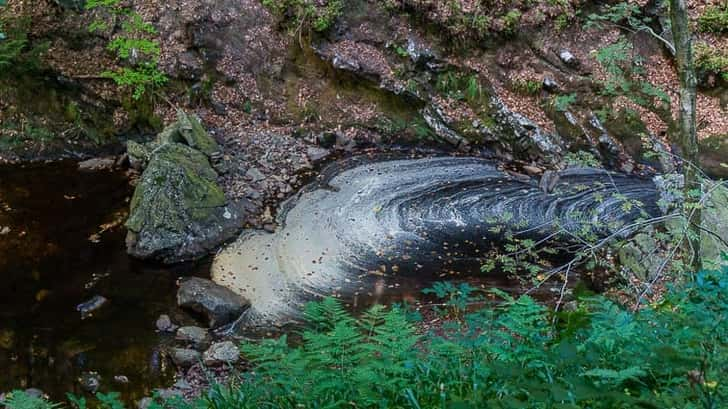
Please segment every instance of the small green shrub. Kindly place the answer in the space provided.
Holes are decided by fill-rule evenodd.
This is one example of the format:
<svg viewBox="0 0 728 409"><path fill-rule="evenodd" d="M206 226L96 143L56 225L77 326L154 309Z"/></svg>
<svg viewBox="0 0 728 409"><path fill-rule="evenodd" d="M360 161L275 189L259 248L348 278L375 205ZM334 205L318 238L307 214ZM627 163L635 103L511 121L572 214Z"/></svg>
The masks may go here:
<svg viewBox="0 0 728 409"><path fill-rule="evenodd" d="M698 20L698 27L700 31L714 33L728 33L728 1L725 1L723 5L708 7Z"/></svg>
<svg viewBox="0 0 728 409"><path fill-rule="evenodd" d="M282 18L291 16L289 22L296 32L309 27L318 32L322 32L328 30L335 21L341 14L343 10L343 4L342 0L325 0L321 1L309 0L262 0L262 4L275 14Z"/></svg>
<svg viewBox="0 0 728 409"><path fill-rule="evenodd" d="M700 70L717 74L722 76L725 81L728 81L728 51L716 49L705 44L700 43L695 46L695 61L696 67Z"/></svg>
<svg viewBox="0 0 728 409"><path fill-rule="evenodd" d="M430 292L443 298L446 308L441 311L442 325L422 335L415 330L415 316L404 306L375 306L356 319L333 297L306 307L307 326L301 335L302 340L293 347L286 337L242 344L243 354L250 359L254 369L230 385L217 385L194 403L174 399L154 407L179 409L310 408L577 408L602 409L625 408L724 408L728 402L728 286L727 269L719 272L702 272L685 288L672 288L661 302L634 313L602 297L582 298L573 310L557 313L527 296L516 298L496 289L490 293L501 301L490 303L482 290L439 282Z"/></svg>
<svg viewBox="0 0 728 409"><path fill-rule="evenodd" d="M104 71L101 76L112 80L122 89L130 90L133 100L139 100L147 93L164 85L168 79L158 66L160 51L160 44L155 38L157 31L150 23L144 21L140 15L121 6L120 0L89 0L86 4L86 10L102 9L110 13L114 23L117 19L121 19L121 31L106 45L108 50L115 53L118 59L122 62L123 66L113 71ZM97 20L90 25L89 30L93 32L107 29L110 24L103 20Z"/></svg>
<svg viewBox="0 0 728 409"><path fill-rule="evenodd" d="M598 159L591 153L586 151L579 151L577 152L569 152L564 155L564 160L568 165L573 166L586 167L597 168L601 168L602 166Z"/></svg>
<svg viewBox="0 0 728 409"><path fill-rule="evenodd" d="M576 102L576 94L572 93L573 94L559 95L554 97L552 101L553 101L553 105L556 110L560 112L564 112L568 111L571 105Z"/></svg>
<svg viewBox="0 0 728 409"><path fill-rule="evenodd" d="M511 84L514 90L522 94L529 95L533 95L537 94L541 91L542 87L542 82L540 81L528 79L519 79L512 80Z"/></svg>

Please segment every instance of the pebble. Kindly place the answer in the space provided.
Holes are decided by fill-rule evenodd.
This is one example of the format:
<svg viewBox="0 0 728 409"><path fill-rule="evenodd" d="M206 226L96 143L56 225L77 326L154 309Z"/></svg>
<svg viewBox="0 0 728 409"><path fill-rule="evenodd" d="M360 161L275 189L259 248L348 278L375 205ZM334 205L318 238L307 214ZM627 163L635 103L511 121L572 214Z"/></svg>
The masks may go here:
<svg viewBox="0 0 728 409"><path fill-rule="evenodd" d="M195 349L205 349L210 343L209 335L207 330L203 328L194 326L184 326L177 329L175 339L185 344L192 344Z"/></svg>
<svg viewBox="0 0 728 409"><path fill-rule="evenodd" d="M191 366L201 361L201 353L197 351L192 349L182 348L171 348L169 351L169 355L171 359L175 365L181 368L186 368Z"/></svg>
<svg viewBox="0 0 728 409"><path fill-rule="evenodd" d="M245 175L254 182L258 182L264 180L266 176L255 167L251 167L246 173Z"/></svg>
<svg viewBox="0 0 728 409"><path fill-rule="evenodd" d="M239 361L240 357L240 352L233 342L229 341L224 341L222 342L214 343L209 349L204 352L203 357L203 361L206 366L219 366L223 364L233 364Z"/></svg>
<svg viewBox="0 0 728 409"><path fill-rule="evenodd" d="M156 322L156 327L158 331L163 332L174 332L178 327L172 322L170 316L163 314L159 316Z"/></svg>
<svg viewBox="0 0 728 409"><path fill-rule="evenodd" d="M101 376L96 372L90 371L92 372L86 372L82 373L78 379L79 385L80 383L81 388L90 393L95 393L99 389L101 382Z"/></svg>
<svg viewBox="0 0 728 409"><path fill-rule="evenodd" d="M81 318L85 319L93 315L97 311L107 304L109 300L101 295L95 295L90 299L76 306L76 310L81 313Z"/></svg>
<svg viewBox="0 0 728 409"><path fill-rule="evenodd" d="M123 375L118 375L114 376L114 381L118 383L124 384L128 384L129 382L129 380L127 376Z"/></svg>
<svg viewBox="0 0 728 409"><path fill-rule="evenodd" d="M559 57L563 63L571 67L575 67L579 65L579 61L578 60L570 51L566 50L561 50L559 54Z"/></svg>

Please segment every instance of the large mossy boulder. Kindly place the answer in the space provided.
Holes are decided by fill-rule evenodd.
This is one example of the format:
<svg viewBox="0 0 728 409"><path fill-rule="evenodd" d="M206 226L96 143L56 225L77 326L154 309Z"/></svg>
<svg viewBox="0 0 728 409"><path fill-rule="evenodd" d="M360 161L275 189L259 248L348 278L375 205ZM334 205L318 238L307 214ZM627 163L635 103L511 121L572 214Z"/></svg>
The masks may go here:
<svg viewBox="0 0 728 409"><path fill-rule="evenodd" d="M126 223L128 229L127 242L128 253L136 257L147 259L155 259L165 262L174 262L199 258L236 233L243 223L239 206L229 203L217 182L217 175L206 156L217 151L217 143L204 131L198 119L180 112L178 121L166 128L154 141L147 144L130 143L128 150L133 163L138 163L144 170L131 201L130 216Z"/></svg>

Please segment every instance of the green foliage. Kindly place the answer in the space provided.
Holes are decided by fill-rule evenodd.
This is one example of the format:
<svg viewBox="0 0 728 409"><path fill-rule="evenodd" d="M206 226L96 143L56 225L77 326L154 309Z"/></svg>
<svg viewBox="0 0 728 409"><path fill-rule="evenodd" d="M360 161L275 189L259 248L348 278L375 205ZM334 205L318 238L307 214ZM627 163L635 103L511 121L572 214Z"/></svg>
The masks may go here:
<svg viewBox="0 0 728 409"><path fill-rule="evenodd" d="M708 7L698 20L698 27L700 31L714 33L728 33L728 1L724 1L723 5L717 5Z"/></svg>
<svg viewBox="0 0 728 409"><path fill-rule="evenodd" d="M243 353L250 359L254 369L229 385L216 385L195 402L184 402L179 399L156 404L155 408L195 409L270 408L566 408L721 408L728 404L728 318L728 271L700 273L685 289L672 288L662 302L633 313L602 297L582 299L573 311L555 313L528 296L516 298L497 290L491 293L502 301L445 321L437 330L419 336L403 307L374 306L358 319L346 313L339 301L329 298L306 309L309 323L300 343L291 346L286 337L242 344ZM448 300L455 285L441 284L435 292Z"/></svg>
<svg viewBox="0 0 728 409"><path fill-rule="evenodd" d="M509 11L502 17L504 25L504 33L511 35L516 33L522 14L520 10L516 9L513 9Z"/></svg>
<svg viewBox="0 0 728 409"><path fill-rule="evenodd" d="M102 9L109 12L112 16L112 21L115 22L120 19L121 32L115 35L106 48L110 51L115 53L122 66L114 71L106 71L100 74L103 77L111 79L122 89L130 90L131 95L134 100L139 100L147 93L164 85L168 79L158 66L160 51L160 45L156 39L157 31L150 23L144 21L140 15L121 6L120 0L89 0L86 4L86 10ZM97 20L90 25L89 30L93 32L106 29L110 26L109 22L102 20Z"/></svg>
<svg viewBox="0 0 728 409"><path fill-rule="evenodd" d="M560 112L566 112L572 104L576 102L576 94L572 93L573 94L560 95L553 97L553 104L555 109Z"/></svg>
<svg viewBox="0 0 728 409"><path fill-rule="evenodd" d="M576 152L569 152L564 156L564 160L568 165L575 166L597 168L601 168L602 166L598 159L591 153L586 151L580 151Z"/></svg>
<svg viewBox="0 0 728 409"><path fill-rule="evenodd" d="M342 0L326 0L322 1L308 0L262 0L262 4L281 18L291 16L289 23L299 33L304 28L312 28L314 31L321 32L328 30L335 21L341 14L343 9L343 4Z"/></svg>
<svg viewBox="0 0 728 409"><path fill-rule="evenodd" d="M53 409L61 407L63 405L52 403L43 398L29 395L24 391L17 390L11 392L6 395L4 401L0 401L0 404L4 404L4 407L8 409Z"/></svg>
<svg viewBox="0 0 728 409"><path fill-rule="evenodd" d="M542 87L542 82L536 80L526 79L520 79L520 78L512 81L511 83L514 90L522 94L531 95L537 94L541 91Z"/></svg>
<svg viewBox="0 0 728 409"><path fill-rule="evenodd" d="M600 13L590 14L587 18L585 28L600 28L606 24L617 24L626 23L633 28L638 29L643 27L651 21L649 18L641 16L641 12L639 6L631 2L620 2L618 3L604 6Z"/></svg>
<svg viewBox="0 0 728 409"><path fill-rule="evenodd" d="M720 75L725 81L728 81L728 51L715 48L703 43L700 43L695 45L695 63L698 70L712 73Z"/></svg>
<svg viewBox="0 0 728 409"><path fill-rule="evenodd" d="M476 75L468 75L452 71L448 71L441 74L437 77L435 86L436 90L450 98L458 100L465 100L469 102L475 102L479 101L482 95L482 88Z"/></svg>

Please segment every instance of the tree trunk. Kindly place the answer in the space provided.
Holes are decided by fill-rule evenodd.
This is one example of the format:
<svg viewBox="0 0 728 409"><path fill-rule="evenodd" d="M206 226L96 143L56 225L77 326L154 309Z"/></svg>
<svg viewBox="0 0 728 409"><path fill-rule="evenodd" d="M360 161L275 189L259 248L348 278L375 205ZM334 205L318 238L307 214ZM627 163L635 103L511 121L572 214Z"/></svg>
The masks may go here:
<svg viewBox="0 0 728 409"><path fill-rule="evenodd" d="M696 132L696 105L697 83L693 57L691 33L689 23L686 0L670 0L670 16L676 54L677 69L679 78L679 114L677 130L674 138L681 148L684 162L685 194L684 210L686 214L688 224L687 235L688 250L686 254L690 267L697 272L702 268L702 260L700 254L700 236L701 210L698 206L702 192L701 183L698 167L698 144Z"/></svg>

